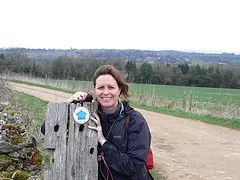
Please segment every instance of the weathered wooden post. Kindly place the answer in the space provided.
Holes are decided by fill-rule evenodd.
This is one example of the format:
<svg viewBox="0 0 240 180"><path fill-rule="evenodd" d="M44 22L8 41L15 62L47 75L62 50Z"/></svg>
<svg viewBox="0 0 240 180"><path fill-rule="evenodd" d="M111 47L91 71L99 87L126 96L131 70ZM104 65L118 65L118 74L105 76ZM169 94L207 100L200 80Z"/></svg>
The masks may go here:
<svg viewBox="0 0 240 180"><path fill-rule="evenodd" d="M192 107L192 90L190 93L189 108L189 111L191 111Z"/></svg>
<svg viewBox="0 0 240 180"><path fill-rule="evenodd" d="M98 179L97 147L97 132L91 130L86 126L91 125L95 126L95 124L90 120L84 124L80 124L75 121L73 117L73 114L76 108L82 106L88 109L90 116L92 116L95 110L96 104L94 103L72 104L62 103L52 103L52 102L47 105L47 117L45 123L45 148L53 153L50 158L51 162L51 168L45 171L44 180L93 180Z"/></svg>
<svg viewBox="0 0 240 180"><path fill-rule="evenodd" d="M72 88L74 91L75 87L75 78L72 78Z"/></svg>
<svg viewBox="0 0 240 180"><path fill-rule="evenodd" d="M184 112L186 109L186 93L184 89L183 97L182 108Z"/></svg>
<svg viewBox="0 0 240 180"><path fill-rule="evenodd" d="M48 82L48 77L46 73L45 75L45 83L47 86Z"/></svg>

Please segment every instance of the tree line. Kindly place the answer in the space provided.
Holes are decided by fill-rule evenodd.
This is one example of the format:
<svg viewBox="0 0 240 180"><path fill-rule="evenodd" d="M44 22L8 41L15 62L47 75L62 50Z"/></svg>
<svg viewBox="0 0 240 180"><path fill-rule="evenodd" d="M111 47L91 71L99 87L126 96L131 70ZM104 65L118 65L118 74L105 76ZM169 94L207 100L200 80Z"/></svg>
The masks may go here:
<svg viewBox="0 0 240 180"><path fill-rule="evenodd" d="M143 62L127 61L127 62L121 57L109 57L102 59L100 59L93 55L82 55L75 56L65 55L59 56L53 60L37 60L28 56L27 54L18 50L0 54L0 72L8 71L18 73L23 73L38 77L47 77L55 79L73 79L84 81L90 81L96 69L103 64L110 64L125 72L126 79L132 83L152 84L173 85L206 87L221 88L240 88L240 64L206 64L202 65L196 64L167 64Z"/></svg>

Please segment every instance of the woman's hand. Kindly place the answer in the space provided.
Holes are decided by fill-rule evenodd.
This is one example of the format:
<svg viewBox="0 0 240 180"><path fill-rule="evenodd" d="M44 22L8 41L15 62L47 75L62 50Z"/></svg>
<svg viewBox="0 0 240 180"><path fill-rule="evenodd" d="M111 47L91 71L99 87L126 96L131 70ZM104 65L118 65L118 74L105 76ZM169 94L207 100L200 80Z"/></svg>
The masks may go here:
<svg viewBox="0 0 240 180"><path fill-rule="evenodd" d="M77 102L85 100L85 98L86 98L88 94L84 92L78 91L80 92L77 92L73 95L67 100L67 104L68 102L69 104L74 101L78 101Z"/></svg>
<svg viewBox="0 0 240 180"><path fill-rule="evenodd" d="M89 126L88 127L89 129L96 130L98 134L98 142L102 145L107 141L103 135L102 128L100 123L100 119L98 115L95 113L94 112L94 117L90 117L93 122L95 122L96 126L97 127Z"/></svg>

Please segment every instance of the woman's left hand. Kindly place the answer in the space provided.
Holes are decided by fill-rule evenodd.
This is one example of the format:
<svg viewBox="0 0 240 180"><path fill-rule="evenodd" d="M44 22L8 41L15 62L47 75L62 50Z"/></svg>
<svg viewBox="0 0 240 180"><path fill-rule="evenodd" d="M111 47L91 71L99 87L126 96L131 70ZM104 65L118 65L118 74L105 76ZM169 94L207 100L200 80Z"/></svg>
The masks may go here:
<svg viewBox="0 0 240 180"><path fill-rule="evenodd" d="M98 134L98 142L102 145L107 141L104 136L102 130L101 123L100 125L100 120L99 116L95 113L94 112L94 117L90 117L93 122L95 122L96 126L97 127L89 126L88 127L89 129L96 130Z"/></svg>

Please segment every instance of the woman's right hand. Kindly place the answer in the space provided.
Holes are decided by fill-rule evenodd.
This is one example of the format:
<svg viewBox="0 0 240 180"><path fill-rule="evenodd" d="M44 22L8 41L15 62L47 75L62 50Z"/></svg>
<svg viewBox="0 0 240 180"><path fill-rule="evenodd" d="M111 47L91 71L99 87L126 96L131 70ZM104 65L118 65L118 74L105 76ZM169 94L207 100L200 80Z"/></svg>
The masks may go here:
<svg viewBox="0 0 240 180"><path fill-rule="evenodd" d="M69 104L73 102L73 101L77 101L77 102L85 100L88 94L84 92L78 91L80 92L77 92L70 97L67 101L68 104L69 102Z"/></svg>
<svg viewBox="0 0 240 180"><path fill-rule="evenodd" d="M103 134L101 125L99 116L95 113L94 112L94 117L90 117L92 121L96 124L96 127L92 126L88 126L89 129L96 130L98 134L98 142L102 145L107 141L104 136Z"/></svg>

